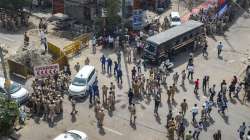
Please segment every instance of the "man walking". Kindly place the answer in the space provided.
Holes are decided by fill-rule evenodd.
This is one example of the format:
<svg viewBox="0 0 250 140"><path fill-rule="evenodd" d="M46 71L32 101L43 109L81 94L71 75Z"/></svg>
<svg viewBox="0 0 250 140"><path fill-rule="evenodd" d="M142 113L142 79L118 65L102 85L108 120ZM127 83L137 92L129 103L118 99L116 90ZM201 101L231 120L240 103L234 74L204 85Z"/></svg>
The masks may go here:
<svg viewBox="0 0 250 140"><path fill-rule="evenodd" d="M132 105L132 101L133 101L134 94L131 88L130 88L128 93L129 105L129 106Z"/></svg>
<svg viewBox="0 0 250 140"><path fill-rule="evenodd" d="M155 116L159 116L158 111L159 105L160 107L160 101L161 103L160 99L160 95L158 92L155 97L155 101L154 112Z"/></svg>
<svg viewBox="0 0 250 140"><path fill-rule="evenodd" d="M199 80L198 78L195 82L194 94L197 95L198 95L199 84Z"/></svg>
<svg viewBox="0 0 250 140"><path fill-rule="evenodd" d="M136 118L136 109L135 104L132 104L131 108L130 109L130 114L131 112L130 117L130 122L131 124L135 124Z"/></svg>
<svg viewBox="0 0 250 140"><path fill-rule="evenodd" d="M178 81L179 76L178 72L176 72L173 76L173 81L176 86Z"/></svg>
<svg viewBox="0 0 250 140"><path fill-rule="evenodd" d="M104 55L102 55L102 57L100 59L102 66L102 72L105 72L105 65L106 59Z"/></svg>
<svg viewBox="0 0 250 140"><path fill-rule="evenodd" d="M122 84L123 83L122 80L122 74L123 76L122 71L120 68L117 70L117 80L118 84Z"/></svg>
<svg viewBox="0 0 250 140"><path fill-rule="evenodd" d="M79 72L80 68L80 66L79 62L77 62L74 67L74 69L77 71L75 72Z"/></svg>
<svg viewBox="0 0 250 140"><path fill-rule="evenodd" d="M192 113L192 122L195 122L196 120L196 118L195 118L198 113L198 109L197 104L193 104L195 105L193 106L191 111Z"/></svg>
<svg viewBox="0 0 250 140"><path fill-rule="evenodd" d="M186 77L190 80L189 77L190 79L190 76L192 81L193 79L194 68L193 65L188 65L187 67L188 73L188 77Z"/></svg>
<svg viewBox="0 0 250 140"><path fill-rule="evenodd" d="M241 126L240 126L238 130L240 139L241 140L245 139L244 138L246 127L246 125L244 121Z"/></svg>
<svg viewBox="0 0 250 140"><path fill-rule="evenodd" d="M186 73L184 69L181 74L182 78L182 81L181 86L184 86L185 85Z"/></svg>
<svg viewBox="0 0 250 140"><path fill-rule="evenodd" d="M186 103L186 99L183 99L183 102L180 104L181 108L182 115L185 116L186 112L188 108L188 104Z"/></svg>
<svg viewBox="0 0 250 140"><path fill-rule="evenodd" d="M107 60L108 70L107 68L107 73L111 75L112 71L111 72L112 68L112 60L113 59L109 58Z"/></svg>
<svg viewBox="0 0 250 140"><path fill-rule="evenodd" d="M106 104L107 102L107 95L108 87L105 85L102 86L103 96L102 94L103 98L103 104Z"/></svg>
<svg viewBox="0 0 250 140"><path fill-rule="evenodd" d="M218 57L220 57L223 47L222 42L219 42L219 45L217 47L218 53Z"/></svg>

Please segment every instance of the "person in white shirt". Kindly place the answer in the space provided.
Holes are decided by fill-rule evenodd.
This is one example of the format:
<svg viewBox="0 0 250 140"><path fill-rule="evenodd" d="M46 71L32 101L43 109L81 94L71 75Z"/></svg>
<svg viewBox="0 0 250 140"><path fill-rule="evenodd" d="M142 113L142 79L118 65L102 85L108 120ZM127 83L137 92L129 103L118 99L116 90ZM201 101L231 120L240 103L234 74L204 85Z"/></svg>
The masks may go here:
<svg viewBox="0 0 250 140"><path fill-rule="evenodd" d="M197 104L194 104L194 105L191 110L192 114L192 121L195 122L196 120L196 118L195 118L198 113L199 109L197 106Z"/></svg>
<svg viewBox="0 0 250 140"><path fill-rule="evenodd" d="M44 31L43 32L41 29L40 34L41 45L44 45L45 49L45 53L46 52L48 48L47 39L45 34Z"/></svg>
<svg viewBox="0 0 250 140"><path fill-rule="evenodd" d="M190 79L190 76L192 81L193 79L194 68L193 65L188 65L187 68L188 72L188 76L187 77L190 81L189 77Z"/></svg>

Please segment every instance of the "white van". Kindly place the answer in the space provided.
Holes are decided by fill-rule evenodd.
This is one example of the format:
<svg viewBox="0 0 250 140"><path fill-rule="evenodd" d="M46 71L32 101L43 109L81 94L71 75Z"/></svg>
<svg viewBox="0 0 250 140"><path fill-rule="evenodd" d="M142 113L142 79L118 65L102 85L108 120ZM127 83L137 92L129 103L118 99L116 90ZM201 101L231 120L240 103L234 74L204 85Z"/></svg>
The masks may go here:
<svg viewBox="0 0 250 140"><path fill-rule="evenodd" d="M87 134L86 134L83 132L76 130L70 130L66 132L59 135L55 138L53 139L56 140L88 140L88 138Z"/></svg>
<svg viewBox="0 0 250 140"><path fill-rule="evenodd" d="M72 81L72 82L69 87L69 97L77 96L78 97L84 97L88 95L88 93L89 87L93 85L97 78L97 74L95 69L94 66L86 65L76 74L76 75Z"/></svg>
<svg viewBox="0 0 250 140"><path fill-rule="evenodd" d="M171 12L170 15L170 26L172 27L176 26L181 25L181 21L180 17L179 12Z"/></svg>

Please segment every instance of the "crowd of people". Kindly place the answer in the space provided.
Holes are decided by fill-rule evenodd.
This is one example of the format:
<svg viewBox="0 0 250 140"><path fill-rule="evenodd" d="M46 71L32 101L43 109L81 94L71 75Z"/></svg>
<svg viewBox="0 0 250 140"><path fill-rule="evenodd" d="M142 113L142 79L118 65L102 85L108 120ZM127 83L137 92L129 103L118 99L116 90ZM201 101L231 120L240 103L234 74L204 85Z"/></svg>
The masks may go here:
<svg viewBox="0 0 250 140"><path fill-rule="evenodd" d="M0 18L1 26L2 28L7 30L8 31L14 32L18 30L20 28L24 26L28 26L28 24L29 14L23 11L19 10L15 11L16 14L11 14L11 12L5 9L1 8L0 9Z"/></svg>
<svg viewBox="0 0 250 140"><path fill-rule="evenodd" d="M215 7L210 7L207 9L201 9L198 14L194 15L195 14L191 15L191 19L197 20L200 21L205 24L205 27L207 35L222 34L229 26L230 22L232 22L232 21L234 17L233 17L235 13L233 13L233 7L232 5L228 5L226 10L222 13L221 14L218 10L219 7L213 6Z"/></svg>
<svg viewBox="0 0 250 140"><path fill-rule="evenodd" d="M68 72L63 72L56 74L53 76L49 76L45 78L37 78L33 81L31 86L32 86L33 91L30 95L29 102L28 100L27 107L28 107L30 111L27 111L30 113L31 117L40 118L42 117L44 121L48 121L49 125L53 126L55 122L55 118L60 116L63 112L63 102L64 96L66 93L68 89L70 79L69 74Z"/></svg>

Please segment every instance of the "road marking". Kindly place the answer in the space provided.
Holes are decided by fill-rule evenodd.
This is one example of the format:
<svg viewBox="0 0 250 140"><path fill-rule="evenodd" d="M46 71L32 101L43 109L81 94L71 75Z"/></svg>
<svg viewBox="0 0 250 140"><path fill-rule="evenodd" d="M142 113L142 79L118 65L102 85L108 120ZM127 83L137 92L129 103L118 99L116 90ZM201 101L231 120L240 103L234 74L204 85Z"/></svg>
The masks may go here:
<svg viewBox="0 0 250 140"><path fill-rule="evenodd" d="M122 133L107 127L103 126L104 129L116 134L122 136L123 134Z"/></svg>
<svg viewBox="0 0 250 140"><path fill-rule="evenodd" d="M7 37L0 36L0 38L1 38L8 41L14 42L14 40Z"/></svg>

